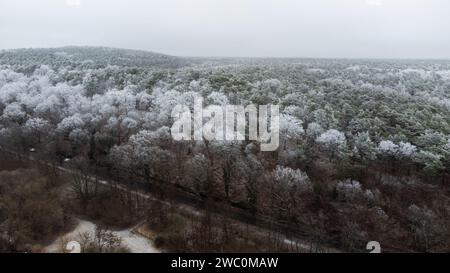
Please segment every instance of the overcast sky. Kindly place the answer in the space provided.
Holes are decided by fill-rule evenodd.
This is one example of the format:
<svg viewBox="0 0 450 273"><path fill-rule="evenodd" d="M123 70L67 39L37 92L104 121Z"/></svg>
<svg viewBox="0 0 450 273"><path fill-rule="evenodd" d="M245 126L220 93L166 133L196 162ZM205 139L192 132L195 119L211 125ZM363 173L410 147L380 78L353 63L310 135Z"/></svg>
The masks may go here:
<svg viewBox="0 0 450 273"><path fill-rule="evenodd" d="M31 47L49 47L75 45L105 46L147 50L181 56L242 56L372 58L450 58L450 1L446 0L0 0L0 49Z"/></svg>

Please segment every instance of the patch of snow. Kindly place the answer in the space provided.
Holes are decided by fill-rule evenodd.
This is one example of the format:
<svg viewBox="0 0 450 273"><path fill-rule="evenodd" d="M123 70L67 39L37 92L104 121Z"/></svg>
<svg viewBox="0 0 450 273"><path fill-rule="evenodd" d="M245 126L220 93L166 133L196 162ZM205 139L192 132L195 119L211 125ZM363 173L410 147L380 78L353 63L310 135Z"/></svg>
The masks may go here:
<svg viewBox="0 0 450 273"><path fill-rule="evenodd" d="M129 249L131 253L159 253L160 251L156 249L150 240L138 234L133 233L131 229L128 229L120 231L113 232L122 239L122 244ZM76 228L72 231L59 237L51 244L44 249L44 252L49 253L56 253L60 252L60 243L62 238L67 238L69 241L76 240L79 235L85 233L89 233L92 237L95 232L96 226L94 223L87 221L82 220L78 220L78 224Z"/></svg>

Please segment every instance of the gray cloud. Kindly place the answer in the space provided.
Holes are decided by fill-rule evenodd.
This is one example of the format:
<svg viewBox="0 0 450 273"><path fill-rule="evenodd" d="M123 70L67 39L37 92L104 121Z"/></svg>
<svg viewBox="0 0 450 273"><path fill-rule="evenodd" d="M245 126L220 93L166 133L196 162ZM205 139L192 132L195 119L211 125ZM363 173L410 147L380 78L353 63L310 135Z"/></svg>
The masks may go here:
<svg viewBox="0 0 450 273"><path fill-rule="evenodd" d="M446 0L37 0L0 0L0 48L37 47L48 47L68 45L96 45L149 50L181 56L242 56L309 57L427 58L450 58L450 38L448 34L450 19L447 14L450 9L450 2Z"/></svg>

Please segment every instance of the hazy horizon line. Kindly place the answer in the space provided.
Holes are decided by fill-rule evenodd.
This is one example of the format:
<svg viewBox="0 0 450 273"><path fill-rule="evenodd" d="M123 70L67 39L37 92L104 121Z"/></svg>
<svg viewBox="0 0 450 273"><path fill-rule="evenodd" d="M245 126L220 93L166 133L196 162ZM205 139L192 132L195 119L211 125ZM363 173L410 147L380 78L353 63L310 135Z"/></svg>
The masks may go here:
<svg viewBox="0 0 450 273"><path fill-rule="evenodd" d="M144 52L164 55L172 57L202 59L200 58L209 59L310 59L333 60L388 60L411 61L450 61L450 57L438 57L440 58L432 57L352 57L312 56L240 56L222 55L212 56L206 55L202 56L194 55L182 55L167 53L158 51L154 51L149 49L133 48L127 48L111 46L97 45L61 45L63 46L41 47L28 47L6 48L0 48L0 52L4 51L21 50L26 50L33 49L31 50L47 49L80 48L103 48L121 50L127 50Z"/></svg>

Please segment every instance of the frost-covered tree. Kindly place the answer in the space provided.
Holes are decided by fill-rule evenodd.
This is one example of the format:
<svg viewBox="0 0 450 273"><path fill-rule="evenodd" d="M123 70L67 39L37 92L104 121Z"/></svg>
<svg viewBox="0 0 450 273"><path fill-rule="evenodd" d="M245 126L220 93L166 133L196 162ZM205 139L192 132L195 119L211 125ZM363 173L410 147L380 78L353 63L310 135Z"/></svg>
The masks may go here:
<svg viewBox="0 0 450 273"><path fill-rule="evenodd" d="M336 191L339 199L343 201L347 201L349 202L354 201L363 197L363 190L361 185L360 182L349 179L345 179L347 180L338 181L336 187Z"/></svg>
<svg viewBox="0 0 450 273"><path fill-rule="evenodd" d="M368 132L363 132L365 133L359 133L355 136L354 141L354 151L361 160L365 161L365 162L374 160L376 157L376 146L372 140Z"/></svg>
<svg viewBox="0 0 450 273"><path fill-rule="evenodd" d="M334 129L330 129L319 136L316 140L316 142L323 146L331 154L331 158L334 158L336 154L338 154L342 152L346 147L347 142L344 133Z"/></svg>
<svg viewBox="0 0 450 273"><path fill-rule="evenodd" d="M46 120L39 118L32 118L28 120L27 121L24 126L26 131L30 133L30 135L36 137L39 144L40 142L41 144L42 136L46 134L47 134L51 127L49 122Z"/></svg>
<svg viewBox="0 0 450 273"><path fill-rule="evenodd" d="M174 155L168 150L164 149L165 146L169 140L170 135L166 126L156 131L150 131L144 130L130 137L129 142L121 146L117 146L113 148L113 156L109 159L113 160L123 157L123 160L117 162L120 168L125 168L127 172L144 178L145 182L150 183L151 181L160 182L167 182L171 176L171 171L170 166L173 166Z"/></svg>
<svg viewBox="0 0 450 273"><path fill-rule="evenodd" d="M80 114L75 114L75 115L65 118L58 124L57 129L59 131L64 134L68 134L74 130L77 129L81 129L85 124Z"/></svg>
<svg viewBox="0 0 450 273"><path fill-rule="evenodd" d="M307 174L298 169L292 169L288 167L277 166L275 170L273 171L272 176L277 185L281 188L288 191L294 188L302 192L312 192L312 184Z"/></svg>
<svg viewBox="0 0 450 273"><path fill-rule="evenodd" d="M283 150L286 150L288 142L293 142L295 145L300 140L304 133L303 124L303 122L295 117L291 115L286 114L282 114L280 117L280 126L279 128L280 132L280 136L283 147Z"/></svg>
<svg viewBox="0 0 450 273"><path fill-rule="evenodd" d="M381 141L378 146L378 152L383 156L385 156L396 157L398 152L399 146L391 141L389 140L385 141Z"/></svg>
<svg viewBox="0 0 450 273"><path fill-rule="evenodd" d="M433 176L438 176L445 168L442 162L442 156L428 151L422 150L417 156L415 160L423 166L424 166L424 171L429 174Z"/></svg>
<svg viewBox="0 0 450 273"><path fill-rule="evenodd" d="M308 125L306 132L306 135L312 139L315 140L324 132L324 130L320 124L314 122L309 124Z"/></svg>
<svg viewBox="0 0 450 273"><path fill-rule="evenodd" d="M416 146L406 142L400 142L398 146L398 155L400 159L413 159L417 152L417 148Z"/></svg>
<svg viewBox="0 0 450 273"><path fill-rule="evenodd" d="M209 105L225 105L229 104L229 102L228 97L224 94L220 92L213 92L207 96L206 104L207 103Z"/></svg>
<svg viewBox="0 0 450 273"><path fill-rule="evenodd" d="M14 102L6 106L3 112L2 118L6 121L9 122L16 123L20 125L24 123L27 115L22 106L18 103Z"/></svg>
<svg viewBox="0 0 450 273"><path fill-rule="evenodd" d="M17 100L17 99L21 94L25 92L27 85L25 81L23 80L19 80L21 81L7 83L0 87L0 104L7 105Z"/></svg>

